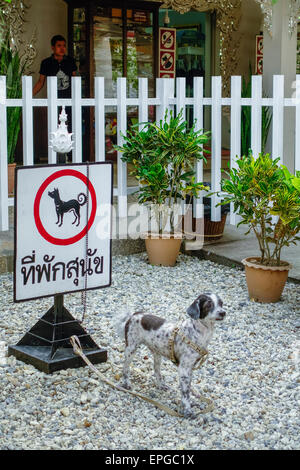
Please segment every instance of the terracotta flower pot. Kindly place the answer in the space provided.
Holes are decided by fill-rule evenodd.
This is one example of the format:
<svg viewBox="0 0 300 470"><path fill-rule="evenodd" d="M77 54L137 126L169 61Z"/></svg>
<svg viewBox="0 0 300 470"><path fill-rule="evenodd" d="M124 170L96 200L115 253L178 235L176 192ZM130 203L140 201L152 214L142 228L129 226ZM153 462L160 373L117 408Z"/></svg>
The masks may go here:
<svg viewBox="0 0 300 470"><path fill-rule="evenodd" d="M280 266L266 266L259 264L260 258L258 257L249 257L241 260L245 267L246 277L249 295L249 298L262 303L270 303L277 302L280 298L287 280L289 270L292 266L288 263L283 261Z"/></svg>
<svg viewBox="0 0 300 470"><path fill-rule="evenodd" d="M173 234L170 238L160 236L157 234L147 234L147 237L145 239L145 243L149 261L149 263L155 265L170 266L174 266L176 262L180 249L182 238L174 238Z"/></svg>
<svg viewBox="0 0 300 470"><path fill-rule="evenodd" d="M12 164L8 164L8 195L13 195L14 193L15 177L15 173L16 163L10 163Z"/></svg>
<svg viewBox="0 0 300 470"><path fill-rule="evenodd" d="M221 214L221 221L217 222L211 221L210 216L206 216L201 219L192 218L192 225L190 228L188 219L184 219L183 228L184 233L187 239L192 239L196 237L198 239L204 239L205 242L215 241L221 239L224 233L225 224L226 224L227 213Z"/></svg>
<svg viewBox="0 0 300 470"><path fill-rule="evenodd" d="M207 241L213 241L221 239L223 235L227 216L227 213L225 213L221 215L221 221L217 222L215 222L211 221L210 217L206 216L204 218L204 240Z"/></svg>

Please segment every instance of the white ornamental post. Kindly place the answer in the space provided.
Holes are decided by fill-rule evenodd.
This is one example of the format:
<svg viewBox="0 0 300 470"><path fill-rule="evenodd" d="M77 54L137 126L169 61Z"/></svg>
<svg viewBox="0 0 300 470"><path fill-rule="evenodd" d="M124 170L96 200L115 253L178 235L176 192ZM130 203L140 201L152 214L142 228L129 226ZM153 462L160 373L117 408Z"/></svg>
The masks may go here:
<svg viewBox="0 0 300 470"><path fill-rule="evenodd" d="M53 149L58 154L57 163L66 163L67 158L67 154L73 149L74 140L73 142L72 137L73 133L69 133L66 123L68 117L65 111L65 106L63 106L59 119L60 123L56 132L51 133L51 138L49 143L49 147Z"/></svg>

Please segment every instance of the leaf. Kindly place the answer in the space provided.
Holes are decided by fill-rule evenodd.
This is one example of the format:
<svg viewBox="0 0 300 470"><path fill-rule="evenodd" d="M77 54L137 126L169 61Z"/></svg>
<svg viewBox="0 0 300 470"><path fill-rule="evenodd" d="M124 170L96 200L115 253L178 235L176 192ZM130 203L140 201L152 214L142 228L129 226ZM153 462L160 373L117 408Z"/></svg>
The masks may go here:
<svg viewBox="0 0 300 470"><path fill-rule="evenodd" d="M220 205L231 202L235 210L242 218L239 224L248 224L255 233L260 243L263 243L263 250L268 248L264 256L268 264L272 258L272 250L276 250L276 258L280 257L281 246L287 246L295 241L300 229L300 194L299 187L300 175L291 175L287 168L280 166L280 158L272 159L269 154L262 154L255 160L251 152L249 154L237 160L237 168L230 169L227 173L227 178L223 178L221 182L221 188L225 195ZM278 216L280 223L274 223L272 216Z"/></svg>
<svg viewBox="0 0 300 470"><path fill-rule="evenodd" d="M296 177L292 179L292 183L293 185L297 190L298 191L300 192L300 177L296 178L298 177Z"/></svg>
<svg viewBox="0 0 300 470"><path fill-rule="evenodd" d="M133 168L131 172L142 185L139 190L139 203L152 202L158 204L166 204L170 198L184 198L188 195L197 196L199 191L207 189L203 184L195 181L195 162L205 159L203 155L203 144L209 142L209 134L199 130L195 131L195 122L190 129L182 118L183 113L182 109L176 116L166 111L164 118L158 123L140 123L129 131L123 137L123 145L114 147L122 153L121 160L131 164ZM141 124L145 126L139 131Z"/></svg>

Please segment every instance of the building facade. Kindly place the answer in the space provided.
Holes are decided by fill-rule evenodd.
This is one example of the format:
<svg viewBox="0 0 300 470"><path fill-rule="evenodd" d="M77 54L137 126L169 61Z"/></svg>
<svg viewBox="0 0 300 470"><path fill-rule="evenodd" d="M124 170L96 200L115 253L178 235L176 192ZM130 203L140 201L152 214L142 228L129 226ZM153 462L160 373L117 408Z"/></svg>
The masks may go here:
<svg viewBox="0 0 300 470"><path fill-rule="evenodd" d="M285 97L291 97L295 80L297 57L297 29L293 25L296 15L290 5L300 3L293 0L277 0L276 6L270 7L272 0L188 0L184 2L177 0L167 0L163 2L143 0L51 0L32 0L27 15L26 33L29 38L32 28L36 28L36 59L32 66L33 80L38 80L40 61L51 54L50 39L54 34L63 34L68 40L69 54L75 57L79 73L82 78L82 95L88 97L94 96L93 81L95 76L105 76L106 97L113 97L116 92L116 78L122 76L127 77L127 93L131 98L137 95L137 77L148 77L150 96L155 94L155 77L163 76L186 77L186 96L193 96L193 76L203 76L205 96L210 96L211 76L222 75L224 97L230 94L230 75L241 75L248 81L250 66L253 73L263 73L263 85L265 96L272 96L273 74L285 74ZM162 27L174 29L176 44L172 55L161 52L161 40L159 33ZM113 108L106 123L107 154L112 158L116 119ZM295 140L288 135L295 128L291 123L294 117L293 112L287 113L285 134L287 141ZM223 126L223 147L228 147L230 128L225 112ZM263 36L264 53L257 57L257 36ZM93 154L93 135L85 136L89 155ZM91 113L84 115L86 128L93 129ZM137 118L134 109L128 109L128 120L134 124ZM39 97L46 97L46 88L40 92ZM209 127L210 116L206 115L205 121ZM289 162L288 148L285 162ZM43 122L43 115L37 121Z"/></svg>

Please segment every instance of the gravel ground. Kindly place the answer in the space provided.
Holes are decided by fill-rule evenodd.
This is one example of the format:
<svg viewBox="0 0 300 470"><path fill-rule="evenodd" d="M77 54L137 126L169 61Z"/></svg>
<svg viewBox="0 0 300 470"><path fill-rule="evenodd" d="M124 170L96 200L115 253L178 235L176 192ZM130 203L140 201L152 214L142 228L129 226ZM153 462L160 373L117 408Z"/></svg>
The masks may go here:
<svg viewBox="0 0 300 470"><path fill-rule="evenodd" d="M300 449L300 394L300 339L299 286L291 283L286 285L282 299L279 303L266 305L249 302L244 272L236 268L230 268L182 255L174 268L155 267L147 264L145 254L113 257L113 279L111 288L88 292L88 307L85 325L95 341L108 350L108 361L96 367L110 379L121 382L124 345L112 329L113 317L121 310L135 311L140 308L178 322L185 318L185 310L200 293L206 291L216 292L222 297L227 314L225 320L216 324L215 333L209 348L209 356L202 368L194 372L193 389L213 401L215 410L191 420L172 417L140 399L113 389L104 383L88 368L70 369L47 375L13 358L0 357L0 383L1 391L0 414L0 449L122 449L126 450L237 449ZM1 275L0 280L0 355L5 353L4 344L15 344L51 306L52 299L37 300L19 304L12 304L12 275ZM135 389L176 409L180 396L178 386L176 366L167 360L162 362L162 373L171 391L161 393L154 385L152 361L148 350L140 348L131 367L132 379ZM65 295L65 303L73 315L80 318L80 294ZM200 403L194 398L194 410L200 409Z"/></svg>

